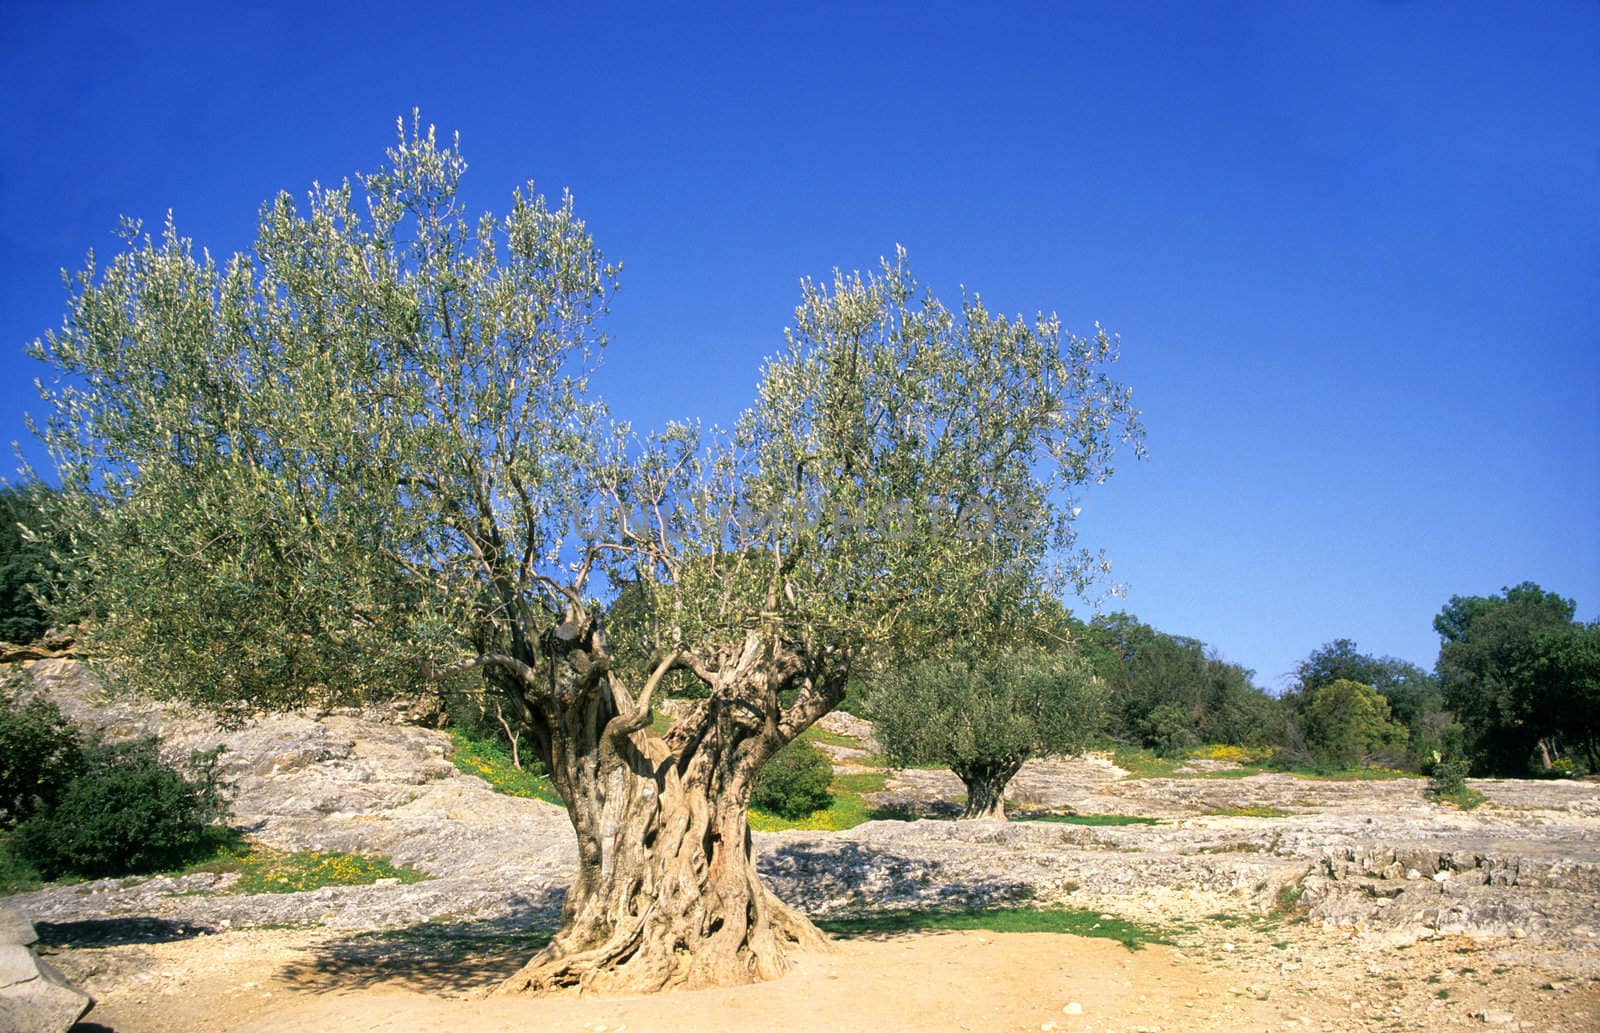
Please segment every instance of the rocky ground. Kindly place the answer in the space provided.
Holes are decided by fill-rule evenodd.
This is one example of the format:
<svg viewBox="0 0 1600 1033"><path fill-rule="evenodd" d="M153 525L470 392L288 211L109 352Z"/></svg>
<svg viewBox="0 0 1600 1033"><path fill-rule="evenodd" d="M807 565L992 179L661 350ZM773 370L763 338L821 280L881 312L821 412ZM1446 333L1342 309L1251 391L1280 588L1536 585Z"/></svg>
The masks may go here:
<svg viewBox="0 0 1600 1033"><path fill-rule="evenodd" d="M1152 816L1160 824L1102 827L1044 822L875 821L841 833L757 833L761 869L777 892L817 917L884 909L1032 901L1092 908L1162 926L1173 945L1140 953L1148 970L1135 972L1119 1004L1068 1015L1057 1000L1045 1011L996 1010L991 1028L1123 1030L1225 1022L1241 1029L1429 1029L1491 1026L1584 1033L1600 1028L1600 787L1593 783L1473 782L1489 802L1469 813L1428 802L1418 780L1339 782L1266 775L1129 780L1105 758L1030 763L1008 793L1010 810ZM222 744L236 823L269 847L380 853L431 876L422 883L322 889L298 894L229 895L230 876L103 880L9 897L37 926L54 963L102 1001L90 1020L119 1031L241 1027L312 1029L332 1013L272 1025L286 994L414 993L418 998L465 997L528 954L527 928L550 928L574 857L570 829L559 808L498 795L448 762L449 738L375 713L259 717L224 731L210 715L138 701L102 701L81 665L49 658L31 665L31 690L50 694L76 722L115 734L157 733L174 756ZM936 815L961 798L961 784L946 772L912 770L894 774L877 805ZM926 948L999 951L1004 937L945 934ZM863 970L896 962L874 946L852 944ZM1164 980L1162 995L1136 994L1138 979ZM1001 992L992 977L964 993ZM932 1018L915 1028L961 1028Z"/></svg>

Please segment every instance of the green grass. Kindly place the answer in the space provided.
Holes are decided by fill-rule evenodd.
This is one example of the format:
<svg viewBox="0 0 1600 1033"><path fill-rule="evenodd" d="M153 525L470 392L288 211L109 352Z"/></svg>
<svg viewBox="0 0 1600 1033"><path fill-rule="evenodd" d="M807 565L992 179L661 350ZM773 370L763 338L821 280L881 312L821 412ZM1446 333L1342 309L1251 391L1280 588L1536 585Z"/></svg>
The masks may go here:
<svg viewBox="0 0 1600 1033"><path fill-rule="evenodd" d="M866 798L867 794L882 791L886 785L888 773L882 770L851 774L836 774L829 788L833 801L828 807L799 819L790 819L752 809L749 814L749 825L755 831L779 831L796 829L816 831L838 831L851 828L871 820L899 818L899 814L872 808Z"/></svg>
<svg viewBox="0 0 1600 1033"><path fill-rule="evenodd" d="M151 874L179 876L200 873L237 873L241 876L227 891L236 894L303 891L328 886L369 884L384 878L394 878L405 884L425 880L427 876L414 868L393 866L386 858L348 853L288 852L274 850L250 842L232 830L220 827L209 830L204 854L198 859L173 870ZM0 834L0 896L33 890L46 885L32 868L9 853ZM68 877L54 884L67 885L81 880Z"/></svg>
<svg viewBox="0 0 1600 1033"><path fill-rule="evenodd" d="M1059 814L1042 813L1015 816L1017 821L1037 821L1099 827L1111 827L1162 824L1161 819L1141 816L1114 814Z"/></svg>
<svg viewBox="0 0 1600 1033"><path fill-rule="evenodd" d="M385 857L348 853L327 853L312 851L284 852L248 843L226 856L189 866L183 873L210 872L219 874L236 873L241 877L229 887L228 893L243 894L299 892L329 886L369 885L380 879L392 878L407 884L425 880L428 876L414 868L393 866Z"/></svg>
<svg viewBox="0 0 1600 1033"><path fill-rule="evenodd" d="M1261 818L1279 818L1289 816L1290 812L1271 806L1233 806L1212 809L1204 812L1206 816L1252 817Z"/></svg>
<svg viewBox="0 0 1600 1033"><path fill-rule="evenodd" d="M856 738L829 731L813 724L801 734L800 738L810 741L815 744L829 745L859 750L864 748L861 742Z"/></svg>
<svg viewBox="0 0 1600 1033"><path fill-rule="evenodd" d="M542 800L560 806L564 803L548 778L533 769L538 762L531 757L524 757L524 766L520 770L512 765L509 749L503 741L477 738L460 729L452 729L449 733L454 745L452 760L456 767L464 773L482 778L496 791L509 796Z"/></svg>
<svg viewBox="0 0 1600 1033"><path fill-rule="evenodd" d="M1124 778L1235 779L1275 773L1310 780L1348 781L1385 780L1423 777L1416 773L1377 767L1333 768L1308 765L1294 765L1270 760L1242 761L1240 767L1211 771L1177 772L1189 758L1167 758L1159 756L1147 749L1118 744L1111 747L1113 763L1129 772ZM1216 748L1204 747L1191 753L1204 757Z"/></svg>
<svg viewBox="0 0 1600 1033"><path fill-rule="evenodd" d="M26 862L13 856L7 846L7 834L0 832L0 897L37 889L44 883L37 872Z"/></svg>
<svg viewBox="0 0 1600 1033"><path fill-rule="evenodd" d="M1452 791L1436 793L1430 793L1429 797L1437 802L1450 805L1464 811L1474 809L1485 802L1485 796L1469 787L1464 786Z"/></svg>
<svg viewBox="0 0 1600 1033"><path fill-rule="evenodd" d="M1173 777L1174 770L1181 765L1182 761L1161 757L1146 749L1123 745L1115 745L1112 750L1114 763L1128 772L1127 778L1160 778Z"/></svg>
<svg viewBox="0 0 1600 1033"><path fill-rule="evenodd" d="M1040 932L1112 939L1135 951L1147 943L1169 943L1163 930L1103 914L1095 910L1021 907L959 911L888 911L857 918L822 921L817 925L830 934L844 938L898 933L955 930L980 930L1001 933L1023 933Z"/></svg>

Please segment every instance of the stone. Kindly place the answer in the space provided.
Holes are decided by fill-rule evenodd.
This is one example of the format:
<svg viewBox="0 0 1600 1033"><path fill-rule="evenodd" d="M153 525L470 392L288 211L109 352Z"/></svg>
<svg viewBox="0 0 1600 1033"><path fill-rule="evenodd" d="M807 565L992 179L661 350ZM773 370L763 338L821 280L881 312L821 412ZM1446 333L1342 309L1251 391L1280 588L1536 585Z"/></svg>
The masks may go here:
<svg viewBox="0 0 1600 1033"><path fill-rule="evenodd" d="M1515 1021L1515 1014L1505 1011L1492 1009L1481 1012L1481 1020L1488 1025L1507 1025Z"/></svg>
<svg viewBox="0 0 1600 1033"><path fill-rule="evenodd" d="M13 944L27 946L37 941L37 935L33 926L21 912L10 906L0 906L0 946Z"/></svg>
<svg viewBox="0 0 1600 1033"><path fill-rule="evenodd" d="M16 644L5 642L0 642L0 664L23 663L29 661L37 661L51 658L55 654L40 645L28 644Z"/></svg>
<svg viewBox="0 0 1600 1033"><path fill-rule="evenodd" d="M61 974L26 947L15 944L0 946L0 1028L10 1033L65 1033L93 1007L93 998L71 986Z"/></svg>
<svg viewBox="0 0 1600 1033"><path fill-rule="evenodd" d="M0 945L0 990L38 977L38 973L33 953L28 947L19 945Z"/></svg>
<svg viewBox="0 0 1600 1033"><path fill-rule="evenodd" d="M1078 1001L1071 1001L1062 1008L1064 1014L1071 1015L1079 1015L1083 1014L1083 1006Z"/></svg>

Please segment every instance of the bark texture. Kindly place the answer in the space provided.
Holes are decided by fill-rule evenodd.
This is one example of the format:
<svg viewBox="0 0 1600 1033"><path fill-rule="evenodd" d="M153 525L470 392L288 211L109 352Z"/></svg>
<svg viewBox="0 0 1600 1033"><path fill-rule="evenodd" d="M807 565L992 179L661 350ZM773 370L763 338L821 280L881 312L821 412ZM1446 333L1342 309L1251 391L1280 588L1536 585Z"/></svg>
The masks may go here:
<svg viewBox="0 0 1600 1033"><path fill-rule="evenodd" d="M838 701L812 686L803 657L750 635L741 651L695 671L711 684L712 698L698 702L663 739L650 733L649 684L636 702L609 672L602 641L594 629L563 627L545 638L549 685L521 694L532 738L568 808L579 846L579 869L564 904L562 927L545 949L498 989L503 993L539 992L568 987L623 993L736 984L775 978L790 969L793 949L823 947L825 940L805 916L784 904L762 884L753 863L747 815L751 782L763 762ZM779 705L780 691L796 698L787 708Z"/></svg>
<svg viewBox="0 0 1600 1033"><path fill-rule="evenodd" d="M979 762L954 768L955 772L962 780L967 790L967 801L961 819L986 819L1007 820L1004 804L1004 789L1020 768L1021 761L1007 760Z"/></svg>

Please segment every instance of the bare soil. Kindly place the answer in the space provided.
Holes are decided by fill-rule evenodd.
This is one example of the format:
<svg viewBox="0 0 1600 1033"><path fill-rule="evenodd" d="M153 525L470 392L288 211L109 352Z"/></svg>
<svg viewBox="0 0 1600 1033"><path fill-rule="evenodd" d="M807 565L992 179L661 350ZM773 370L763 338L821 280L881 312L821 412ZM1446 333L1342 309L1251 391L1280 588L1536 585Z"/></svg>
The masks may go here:
<svg viewBox="0 0 1600 1033"><path fill-rule="evenodd" d="M1557 952L1463 939L1427 941L1399 950L1344 939L1304 923L1268 931L1216 929L1204 949L1151 945L1132 951L1113 941L1060 935L949 932L837 939L830 951L806 955L784 979L752 986L636 997L484 997L484 989L513 972L527 956L526 944L491 942L480 948L380 934L335 934L325 929L248 930L155 943L63 951L51 959L99 998L80 1033L269 1033L540 1030L555 1033L610 1033L699 1030L722 1033L852 1030L917 1031L1059 1030L1063 1033L1152 1033L1185 1029L1321 1031L1501 1029L1585 1033L1600 1029L1600 980L1571 974L1570 958Z"/></svg>

